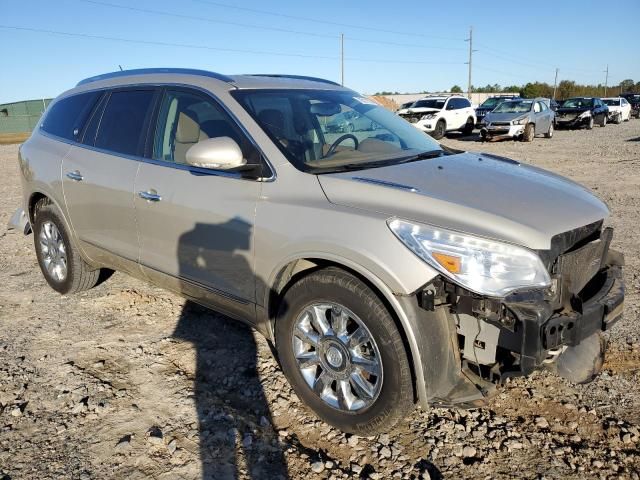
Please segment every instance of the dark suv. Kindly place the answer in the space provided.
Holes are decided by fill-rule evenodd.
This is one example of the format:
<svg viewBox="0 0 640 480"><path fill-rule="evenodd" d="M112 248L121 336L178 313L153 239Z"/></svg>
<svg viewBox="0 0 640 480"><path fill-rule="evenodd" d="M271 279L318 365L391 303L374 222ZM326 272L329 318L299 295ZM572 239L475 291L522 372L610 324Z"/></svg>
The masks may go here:
<svg viewBox="0 0 640 480"><path fill-rule="evenodd" d="M506 96L493 96L486 99L479 107L475 109L476 115L476 127L480 128L483 122L485 116L503 102L505 101L517 99L520 97L516 95L508 95Z"/></svg>
<svg viewBox="0 0 640 480"><path fill-rule="evenodd" d="M626 99L631 105L631 116L636 118L640 118L640 93L624 93L619 96Z"/></svg>

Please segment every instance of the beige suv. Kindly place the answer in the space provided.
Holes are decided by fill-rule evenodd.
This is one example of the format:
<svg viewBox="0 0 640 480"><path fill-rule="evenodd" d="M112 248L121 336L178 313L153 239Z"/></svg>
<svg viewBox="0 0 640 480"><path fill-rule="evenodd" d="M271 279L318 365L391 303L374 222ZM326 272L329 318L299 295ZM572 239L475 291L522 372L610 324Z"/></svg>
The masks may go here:
<svg viewBox="0 0 640 480"><path fill-rule="evenodd" d="M20 148L24 214L13 218L27 232L33 229L36 255L46 281L57 291L65 295L95 286L102 271L119 270L161 286L257 328L274 345L283 370L299 397L328 423L363 436L388 429L418 404L480 406L505 379L549 365L576 382L590 380L602 363L601 333L620 318L624 294L621 255L609 249L612 231L602 225L609 214L606 206L585 188L553 174L505 158L447 149L397 116L355 92L323 79L278 75L224 75L195 70L154 69L113 73L85 80L52 102L30 139ZM370 128L345 133L330 126L347 117Z"/></svg>

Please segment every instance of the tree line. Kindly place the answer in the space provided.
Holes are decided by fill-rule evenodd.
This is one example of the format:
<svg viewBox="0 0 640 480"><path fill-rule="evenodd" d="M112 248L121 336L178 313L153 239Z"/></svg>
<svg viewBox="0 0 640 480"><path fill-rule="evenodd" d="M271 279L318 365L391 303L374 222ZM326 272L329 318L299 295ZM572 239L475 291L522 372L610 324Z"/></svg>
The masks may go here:
<svg viewBox="0 0 640 480"><path fill-rule="evenodd" d="M488 84L483 87L472 86L472 93L514 93L526 98L533 98L537 97L552 98L554 91L554 86L544 82L530 82L523 85L516 85L502 86L498 84ZM596 97L600 97L605 96L605 88L603 84L593 85L583 85L570 80L563 80L558 83L556 90L555 98L564 99L575 96ZM640 93L640 82L635 82L631 79L625 79L617 85L609 85L606 90L606 96L616 96L621 93ZM451 93L464 93L462 88L458 85L453 85L450 90ZM375 94L378 95L384 95L399 94L399 92L382 91ZM421 93L429 93L425 91Z"/></svg>

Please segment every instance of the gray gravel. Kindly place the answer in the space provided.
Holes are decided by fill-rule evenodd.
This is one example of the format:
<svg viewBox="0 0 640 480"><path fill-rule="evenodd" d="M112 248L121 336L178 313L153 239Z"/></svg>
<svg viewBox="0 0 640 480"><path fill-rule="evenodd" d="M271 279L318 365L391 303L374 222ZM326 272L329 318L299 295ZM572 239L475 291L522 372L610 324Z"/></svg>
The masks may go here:
<svg viewBox="0 0 640 480"><path fill-rule="evenodd" d="M60 296L46 286L38 270L30 238L4 232L4 227L19 199L16 162L17 146L0 146L0 479L107 478L156 479L237 478L379 478L417 479L422 478L640 478L640 381L640 336L638 330L640 287L640 120L590 131L558 132L552 140L537 138L531 145L508 141L485 145L453 136L442 142L459 148L490 151L557 171L587 185L610 204L616 234L614 246L626 252L628 293L624 320L612 331L604 374L589 385L573 386L550 372L537 372L530 378L508 382L488 407L469 411L447 409L417 410L388 434L367 438L346 435L316 420L291 391L264 341L244 326L190 304L174 295L119 274L89 292L70 297Z"/></svg>

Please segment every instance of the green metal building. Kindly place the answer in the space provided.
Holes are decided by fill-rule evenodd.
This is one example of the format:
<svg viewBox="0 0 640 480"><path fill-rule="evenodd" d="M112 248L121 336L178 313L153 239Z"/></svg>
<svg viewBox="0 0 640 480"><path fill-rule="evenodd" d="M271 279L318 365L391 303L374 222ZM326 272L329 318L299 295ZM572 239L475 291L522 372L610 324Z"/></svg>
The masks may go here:
<svg viewBox="0 0 640 480"><path fill-rule="evenodd" d="M38 100L29 100L4 104L0 104L0 133L23 133L32 131L46 108L53 99L40 99Z"/></svg>

